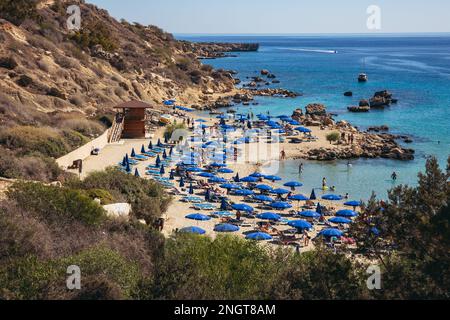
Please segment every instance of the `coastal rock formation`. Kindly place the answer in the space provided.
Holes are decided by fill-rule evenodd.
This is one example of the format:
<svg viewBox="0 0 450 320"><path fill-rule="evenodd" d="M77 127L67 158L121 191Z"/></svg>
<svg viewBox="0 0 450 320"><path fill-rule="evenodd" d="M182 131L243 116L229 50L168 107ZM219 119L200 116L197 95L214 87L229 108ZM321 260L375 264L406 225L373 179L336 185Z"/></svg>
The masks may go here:
<svg viewBox="0 0 450 320"><path fill-rule="evenodd" d="M369 101L365 100L360 100L359 105L359 107L370 107L370 105Z"/></svg>
<svg viewBox="0 0 450 320"><path fill-rule="evenodd" d="M370 107L368 106L350 106L346 109L348 109L348 111L357 113L362 112L368 112L370 111Z"/></svg>
<svg viewBox="0 0 450 320"><path fill-rule="evenodd" d="M384 135L370 134L364 134L361 138L361 140L356 142L356 144L347 147L339 148L320 148L309 150L306 157L310 160L315 160L328 161L340 159L369 158L385 158L405 161L408 160L413 160L415 151L412 149L408 149L400 147L393 137Z"/></svg>
<svg viewBox="0 0 450 320"><path fill-rule="evenodd" d="M300 123L303 119L303 115L304 117L303 110L301 108L297 108L299 109L294 110L292 116L291 116L293 120L299 121Z"/></svg>
<svg viewBox="0 0 450 320"><path fill-rule="evenodd" d="M326 107L322 104L317 103L313 103L306 106L306 115L315 116L326 116L327 112L326 111Z"/></svg>
<svg viewBox="0 0 450 320"><path fill-rule="evenodd" d="M258 96L274 96L288 98L292 98L300 96L301 94L285 89L267 88L263 89L249 89L247 92L253 95Z"/></svg>
<svg viewBox="0 0 450 320"><path fill-rule="evenodd" d="M382 126L372 126L367 129L368 132L385 132L389 131L389 127L385 125L380 125Z"/></svg>
<svg viewBox="0 0 450 320"><path fill-rule="evenodd" d="M390 105L393 101L397 102L397 100L392 98L392 94L386 90L376 92L373 97L369 101L371 109L372 108L383 108Z"/></svg>
<svg viewBox="0 0 450 320"><path fill-rule="evenodd" d="M185 50L191 51L195 54L198 59L214 59L229 56L228 54L234 52L251 52L258 51L260 45L256 43L226 43L204 42L200 42L196 43L185 41L181 41Z"/></svg>

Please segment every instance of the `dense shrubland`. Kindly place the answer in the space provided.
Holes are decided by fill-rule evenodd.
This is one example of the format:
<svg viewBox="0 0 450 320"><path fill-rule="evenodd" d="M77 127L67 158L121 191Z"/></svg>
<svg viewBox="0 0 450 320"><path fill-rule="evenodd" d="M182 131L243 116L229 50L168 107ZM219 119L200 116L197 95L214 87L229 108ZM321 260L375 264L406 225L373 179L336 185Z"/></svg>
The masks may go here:
<svg viewBox="0 0 450 320"><path fill-rule="evenodd" d="M425 173L419 176L419 186L415 188L401 186L392 190L388 201L381 202L371 199L351 231L358 245L356 250L334 252L320 245L313 251L299 254L290 249L272 249L232 236L220 236L213 240L203 236L179 234L165 240L159 233L137 222L134 215L129 222L106 219L93 199L100 198L105 201L123 199L136 204L146 198L159 199L159 208L155 212L164 212L166 204L158 187L134 176L129 176L111 169L104 173L95 173L82 182L72 181L62 188L20 183L13 186L7 199L0 204L0 297L8 299L298 299L407 299L449 298L450 238L449 217L450 191L449 187L450 167L444 172L440 170L435 159L429 159ZM73 264L80 266L82 271L82 290L73 292L65 289L66 267ZM366 284L368 264L378 264L382 271L382 290L368 291ZM370 238L368 230L375 227L379 230L380 236ZM360 259L363 252L367 259Z"/></svg>

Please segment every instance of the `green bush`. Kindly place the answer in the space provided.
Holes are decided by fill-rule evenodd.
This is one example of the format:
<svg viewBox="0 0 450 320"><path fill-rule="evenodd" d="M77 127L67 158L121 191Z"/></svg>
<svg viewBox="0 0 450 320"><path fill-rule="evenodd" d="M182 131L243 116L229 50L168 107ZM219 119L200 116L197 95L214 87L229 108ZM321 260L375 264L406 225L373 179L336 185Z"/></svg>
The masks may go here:
<svg viewBox="0 0 450 320"><path fill-rule="evenodd" d="M74 265L79 266L83 274L83 278L91 276L96 277L103 275L120 288L121 294L124 298L131 298L137 287L140 277L139 269L137 264L126 260L120 253L105 247L95 247L70 257L62 259L57 264L61 266L61 271L65 272L67 266ZM87 293L86 291L79 294L82 296ZM100 299L103 297L97 297Z"/></svg>
<svg viewBox="0 0 450 320"><path fill-rule="evenodd" d="M15 69L18 65L14 58L10 57L1 57L0 60L0 68L5 68L9 70L11 70Z"/></svg>
<svg viewBox="0 0 450 320"><path fill-rule="evenodd" d="M87 119L81 118L71 118L61 122L60 127L63 128L70 129L79 133L84 136L97 136L105 131L105 127L99 122Z"/></svg>
<svg viewBox="0 0 450 320"><path fill-rule="evenodd" d="M11 151L0 146L0 176L2 177L14 179L23 179L47 182L55 181L66 175L60 168L54 159L46 157L39 154L32 154L28 156L19 157Z"/></svg>
<svg viewBox="0 0 450 320"><path fill-rule="evenodd" d="M17 84L20 86L25 88L31 86L29 85L33 84L33 79L30 77L26 75L21 75L17 81Z"/></svg>
<svg viewBox="0 0 450 320"><path fill-rule="evenodd" d="M32 152L38 152L44 155L52 157L59 157L69 152L70 148L63 138L59 135L57 131L51 128L44 127L40 128L28 126L16 126L14 127L6 128L0 131L0 143L10 149L19 151L22 154L28 154Z"/></svg>
<svg viewBox="0 0 450 320"><path fill-rule="evenodd" d="M141 219L145 219L147 223L152 224L155 219L160 217L162 213L166 211L171 200L171 197L165 193L164 189L158 184L153 181L136 177L122 172L114 168L109 168L104 171L91 173L83 181L75 180L69 183L72 187L86 190L97 189L102 189L107 190L118 200L122 199L132 205L132 211L136 218Z"/></svg>
<svg viewBox="0 0 450 320"><path fill-rule="evenodd" d="M107 299L103 292L99 291L93 294L92 279L100 279L112 284L118 292L113 298L120 299L130 298L136 290L140 277L138 265L124 258L120 253L105 247L94 247L68 257L57 259L41 260L34 256L28 256L16 259L6 266L0 268L0 297L14 299L82 299L86 296L90 299ZM78 265L82 273L82 291L71 292L66 289L67 268L72 265Z"/></svg>
<svg viewBox="0 0 450 320"><path fill-rule="evenodd" d="M89 189L91 190L86 190L86 194L92 199L100 199L101 203L101 204L105 205L109 204L114 203L115 199L111 194L109 191L102 189Z"/></svg>
<svg viewBox="0 0 450 320"><path fill-rule="evenodd" d="M278 267L270 257L269 252L257 244L234 236L220 236L213 240L208 237L201 237L194 235L180 234L167 241L164 254L155 269L156 273L151 291L154 298L159 299L258 299L269 298L267 294L276 276Z"/></svg>
<svg viewBox="0 0 450 320"><path fill-rule="evenodd" d="M330 145L332 142L336 142L339 141L340 137L340 133L335 131L334 132L328 133L326 136L326 140L330 142Z"/></svg>
<svg viewBox="0 0 450 320"><path fill-rule="evenodd" d="M37 1L35 0L0 0L0 17L9 21L17 25L19 25L23 23L25 19L32 18L37 18L37 12L36 7Z"/></svg>
<svg viewBox="0 0 450 320"><path fill-rule="evenodd" d="M112 38L110 32L105 25L103 25L100 21L86 24L81 30L76 32L69 37L83 49L92 48L97 45L101 45L104 50L111 52L118 48L117 40Z"/></svg>
<svg viewBox="0 0 450 320"><path fill-rule="evenodd" d="M105 212L102 207L95 202L81 191L67 188L62 188L54 186L47 186L41 183L19 182L14 184L8 189L7 194L8 198L15 201L19 207L32 211L33 213L51 223L66 219L69 221L78 221L88 225L99 225L105 218Z"/></svg>

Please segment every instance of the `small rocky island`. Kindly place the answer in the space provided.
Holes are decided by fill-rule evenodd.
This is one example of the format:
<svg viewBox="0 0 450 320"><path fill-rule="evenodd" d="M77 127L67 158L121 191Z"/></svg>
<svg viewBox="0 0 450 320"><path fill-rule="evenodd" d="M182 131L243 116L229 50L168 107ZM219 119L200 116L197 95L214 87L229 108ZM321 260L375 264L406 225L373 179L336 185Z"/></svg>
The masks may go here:
<svg viewBox="0 0 450 320"><path fill-rule="evenodd" d="M350 106L346 109L351 112L368 112L372 109L382 109L398 102L398 99L393 98L393 94L386 90L382 90L384 91L375 92L374 96L368 100L361 100L358 106ZM349 91L343 94L346 96L351 96Z"/></svg>

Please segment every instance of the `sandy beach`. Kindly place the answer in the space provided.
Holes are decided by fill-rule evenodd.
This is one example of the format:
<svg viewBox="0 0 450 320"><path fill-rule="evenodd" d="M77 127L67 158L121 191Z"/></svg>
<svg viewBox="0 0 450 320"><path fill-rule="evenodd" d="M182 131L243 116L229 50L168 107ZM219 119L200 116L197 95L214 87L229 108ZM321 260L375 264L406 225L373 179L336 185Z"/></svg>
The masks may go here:
<svg viewBox="0 0 450 320"><path fill-rule="evenodd" d="M326 139L326 135L332 130L311 127L311 135L318 138L314 141L298 144L293 144L286 141L278 144L274 150L265 154L263 160L255 158L256 143L242 144L237 147L241 150L239 161L229 163L227 168L232 169L233 173L219 175L229 181L238 173L241 178L263 169L267 166L273 170L268 164L280 161L280 151L284 150L286 159L297 158L312 148L330 147L330 143ZM215 211L220 211L220 203L214 203L218 210L206 211L193 209L191 203L180 201L184 196L188 196L188 185L180 189L176 177L175 185L178 195L176 195L164 216L164 227L162 231L165 236L169 236L174 232L183 228L192 226L199 227L205 230L207 235L214 238L218 233L213 230L216 225L226 221L221 218L213 218L207 221L198 221L186 219L186 215L194 213L200 213L208 215ZM127 139L105 147L98 156L91 156L84 160L82 178L94 171L102 170L110 166L116 166L123 158L126 153L130 154L133 147L138 155L143 144L147 149L150 139ZM292 210L299 211L305 210L300 207L305 202L299 203L293 201L291 210L275 211L270 208L260 208L258 204L250 203L255 209L254 214L266 212L272 212L278 214L284 219L280 222L273 222L266 224L270 227L267 231L272 235L294 229L287 225L287 221L300 219L301 217L292 215ZM258 225L262 220L254 218L246 218L243 214L242 218L243 222L238 232L232 233L238 236L243 237L250 232L258 230ZM321 199L314 201L314 206L318 202L328 210L334 211L344 209L343 201L329 201ZM188 114L183 117L172 112L177 123L183 122L183 118L203 119L205 125L211 126L219 121L215 118L201 118ZM147 165L154 165L155 159L151 158L145 161L140 161L133 169L137 168L142 178L150 178L145 174ZM163 140L165 127L158 127L150 141L155 145L159 139ZM326 226L315 223L308 234L312 239ZM295 190L292 194L303 194L308 197L311 192L310 186L303 186ZM295 243L301 244L302 250L310 250L314 246L310 240L307 246L298 234ZM282 185L287 181L272 182L265 180L261 183L267 184L275 188L287 188ZM244 203L241 196L227 195L230 203ZM193 197L203 190L195 189ZM317 190L318 199L323 192ZM166 168L166 172L170 172L173 168ZM318 177L318 184L323 177ZM196 177L196 181L204 178ZM203 194L198 196L204 198ZM308 208L314 211L313 207ZM223 194L227 194L224 189Z"/></svg>

